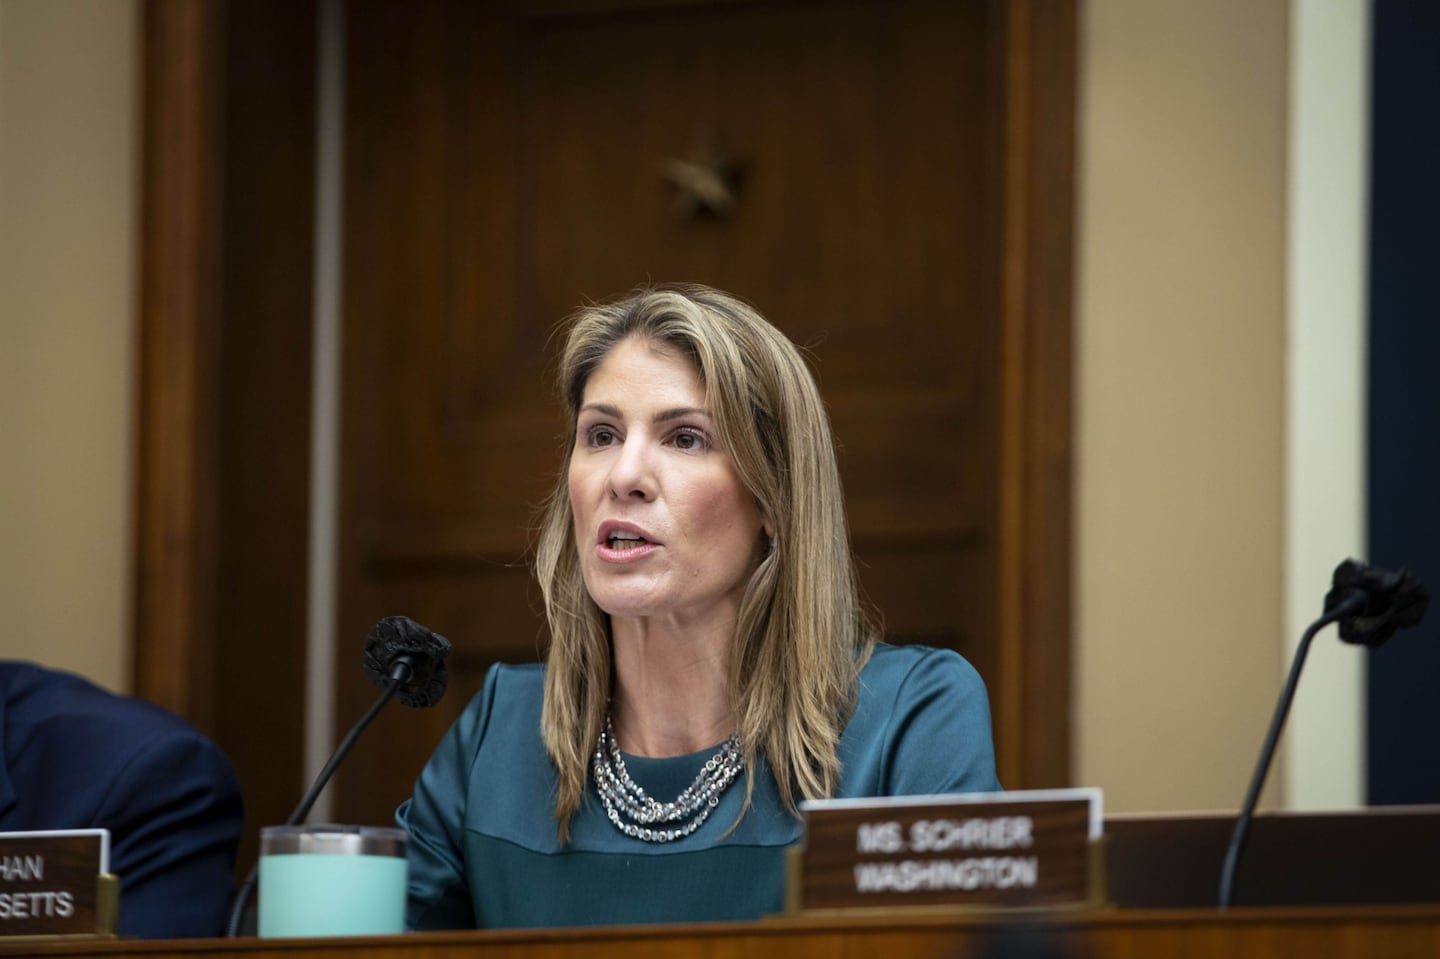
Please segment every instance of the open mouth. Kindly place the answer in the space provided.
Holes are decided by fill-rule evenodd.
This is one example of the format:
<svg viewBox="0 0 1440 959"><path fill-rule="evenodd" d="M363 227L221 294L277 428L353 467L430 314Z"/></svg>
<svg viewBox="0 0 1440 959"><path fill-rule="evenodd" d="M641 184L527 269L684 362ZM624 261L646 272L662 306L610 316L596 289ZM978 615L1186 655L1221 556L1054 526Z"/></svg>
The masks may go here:
<svg viewBox="0 0 1440 959"><path fill-rule="evenodd" d="M622 551L638 548L647 544L648 540L637 534L625 531L614 531L609 534L605 542L607 547L613 550Z"/></svg>

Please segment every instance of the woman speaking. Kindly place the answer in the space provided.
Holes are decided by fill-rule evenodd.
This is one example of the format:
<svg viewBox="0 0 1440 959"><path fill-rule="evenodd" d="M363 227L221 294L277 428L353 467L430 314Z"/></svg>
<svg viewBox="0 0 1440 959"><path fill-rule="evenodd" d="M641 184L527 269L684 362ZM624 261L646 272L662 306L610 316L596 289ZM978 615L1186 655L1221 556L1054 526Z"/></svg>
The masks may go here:
<svg viewBox="0 0 1440 959"><path fill-rule="evenodd" d="M797 348L749 305L716 290L690 286L641 290L619 301L583 309L572 318L559 362L570 440L540 530L536 561L550 632L545 664L496 667L436 750L396 819L411 833L408 922L414 929L525 927L757 918L784 908L784 849L802 838L797 804L804 799L953 793L997 790L986 688L972 667L953 651L881 644L858 598L832 436L818 390Z"/></svg>

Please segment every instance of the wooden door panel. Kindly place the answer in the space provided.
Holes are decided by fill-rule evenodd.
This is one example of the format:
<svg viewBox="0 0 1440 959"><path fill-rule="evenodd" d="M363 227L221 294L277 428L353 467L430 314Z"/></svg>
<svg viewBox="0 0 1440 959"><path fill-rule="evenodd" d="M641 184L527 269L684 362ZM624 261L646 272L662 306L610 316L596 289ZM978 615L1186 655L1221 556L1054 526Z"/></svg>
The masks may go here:
<svg viewBox="0 0 1440 959"><path fill-rule="evenodd" d="M553 23L523 33L522 128L517 174L528 220L521 274L528 301L545 316L562 316L582 298L620 292L644 280L699 279L750 296L798 342L817 346L826 394L879 393L951 379L957 356L964 363L979 316L981 281L975 247L982 242L984 7L977 5L872 4L714 6L681 15ZM726 218L684 216L661 169L667 161L691 159L709 149L740 167L736 206Z"/></svg>
<svg viewBox="0 0 1440 959"><path fill-rule="evenodd" d="M852 533L857 545L871 539L893 539L901 536L928 541L970 539L988 534L993 480L990 461L976 452L984 452L991 437L977 410L985 408L989 398L977 397L975 403L939 391L908 396L846 397L828 401L846 489Z"/></svg>
<svg viewBox="0 0 1440 959"><path fill-rule="evenodd" d="M346 171L346 484L354 547L366 557L472 556L506 557L523 549L528 513L544 494L554 462L558 422L545 381L544 335L525 325L513 299L507 262L514 258L514 189L503 101L506 48L495 53L495 32L483 4L385 4L357 5L350 17Z"/></svg>
<svg viewBox="0 0 1440 959"><path fill-rule="evenodd" d="M524 565L536 514L559 462L562 425L550 384L554 326L581 301L618 294L644 281L703 281L749 298L808 351L833 417L862 582L894 639L955 647L974 662L1003 706L1025 692L1000 634L1002 353L1005 269L1012 222L998 213L1013 165L1006 162L1015 48L1008 4L997 2L715 3L510 5L436 1L416 4L356 3L349 8L346 178L344 431L340 610L341 636L361 637L376 618L404 612L456 643L451 697L432 714L387 717L338 783L337 814L352 821L383 821L491 661L537 659L544 641L538 594ZM716 160L733 179L734 204L718 211L688 204L672 179L674 161ZM341 658L340 723L359 715L371 695Z"/></svg>
<svg viewBox="0 0 1440 959"><path fill-rule="evenodd" d="M959 650L992 686L1000 664L994 637L995 624L992 598L995 586L991 555L972 544L926 543L906 540L893 544L872 544L856 551L868 601L881 613L887 635L896 642L913 642Z"/></svg>

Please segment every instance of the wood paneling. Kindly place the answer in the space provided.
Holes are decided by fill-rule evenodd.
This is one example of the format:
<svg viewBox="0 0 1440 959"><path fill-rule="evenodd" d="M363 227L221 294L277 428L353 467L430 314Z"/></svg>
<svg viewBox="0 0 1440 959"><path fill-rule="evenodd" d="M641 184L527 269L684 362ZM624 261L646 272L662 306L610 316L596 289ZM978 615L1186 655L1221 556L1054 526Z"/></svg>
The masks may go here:
<svg viewBox="0 0 1440 959"><path fill-rule="evenodd" d="M650 281L701 281L748 297L809 352L833 417L862 581L893 639L954 647L971 659L991 684L1002 778L1009 786L1063 785L1068 779L1070 256L1074 5L1030 2L477 4L435 1L410 4L353 4L349 14L346 172L345 367L340 619L342 642L358 641L378 617L405 612L456 643L452 694L432 715L387 715L342 773L336 812L345 819L384 821L491 661L536 659L544 641L538 598L524 566L536 512L559 462L561 424L548 378L554 325L578 304ZM684 203L667 173L675 161L712 160L733 175L734 204L712 211ZM340 724L360 714L371 694L343 654L337 679Z"/></svg>
<svg viewBox="0 0 1440 959"><path fill-rule="evenodd" d="M218 318L221 23L216 5L177 0L151 0L144 6L142 210L138 352L135 652L135 692L197 723L205 731L213 730L214 568L216 551L217 469L216 455Z"/></svg>
<svg viewBox="0 0 1440 959"><path fill-rule="evenodd" d="M141 309L136 669L136 692L193 721L228 753L245 793L248 825L241 855L242 870L253 860L257 827L285 820L303 790L301 762L305 657L306 552L308 504L314 129L315 7L290 0L251 0L236 4L182 0L153 0L145 6L145 113Z"/></svg>
<svg viewBox="0 0 1440 959"><path fill-rule="evenodd" d="M561 424L549 380L554 325L576 304L651 280L704 281L749 297L809 351L834 418L861 576L893 639L956 647L976 664L991 688L1003 782L1012 787L1069 783L1070 383L1075 7L1063 1L481 3L428 1L348 5L345 183L344 380L337 724L348 727L373 695L360 677L359 644L375 619L404 612L456 642L451 696L427 714L392 709L375 724L337 783L340 818L384 822L491 661L536 659L544 646L538 596L525 564L534 518L559 459ZM147 5L137 579L137 689L214 733L237 760L255 824L282 819L299 788L308 398L314 5L151 0ZM718 215L681 204L666 163L710 156L733 168L736 203Z"/></svg>
<svg viewBox="0 0 1440 959"><path fill-rule="evenodd" d="M285 821L305 790L303 770L311 408L316 22L316 4L302 0L241 0L226 7L225 95L219 446L220 546L216 571L216 741L230 756L244 789L248 822L240 860L242 871L255 860L259 828Z"/></svg>
<svg viewBox="0 0 1440 959"><path fill-rule="evenodd" d="M1002 309L998 587L999 607L1000 690L996 712L998 758L1004 782L1031 788L1070 785L1072 482L1072 399L1076 8L1070 0L1014 0L1003 7L1003 34L994 47L1004 50L1002 188L1000 288Z"/></svg>

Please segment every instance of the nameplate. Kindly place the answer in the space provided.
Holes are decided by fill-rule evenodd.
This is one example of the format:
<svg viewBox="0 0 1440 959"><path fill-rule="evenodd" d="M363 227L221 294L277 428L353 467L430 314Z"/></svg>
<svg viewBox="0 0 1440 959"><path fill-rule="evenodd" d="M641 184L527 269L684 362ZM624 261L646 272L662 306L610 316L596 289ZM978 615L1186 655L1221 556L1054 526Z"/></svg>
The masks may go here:
<svg viewBox="0 0 1440 959"><path fill-rule="evenodd" d="M104 829L51 831L0 832L0 936L113 936L118 910L118 881L109 872L109 831Z"/></svg>
<svg viewBox="0 0 1440 959"><path fill-rule="evenodd" d="M1101 791L1095 788L938 796L813 801L800 804L806 827L804 843L792 863L789 894L791 911L909 906L1048 907L1097 904L1104 898L1097 848L1103 829Z"/></svg>

